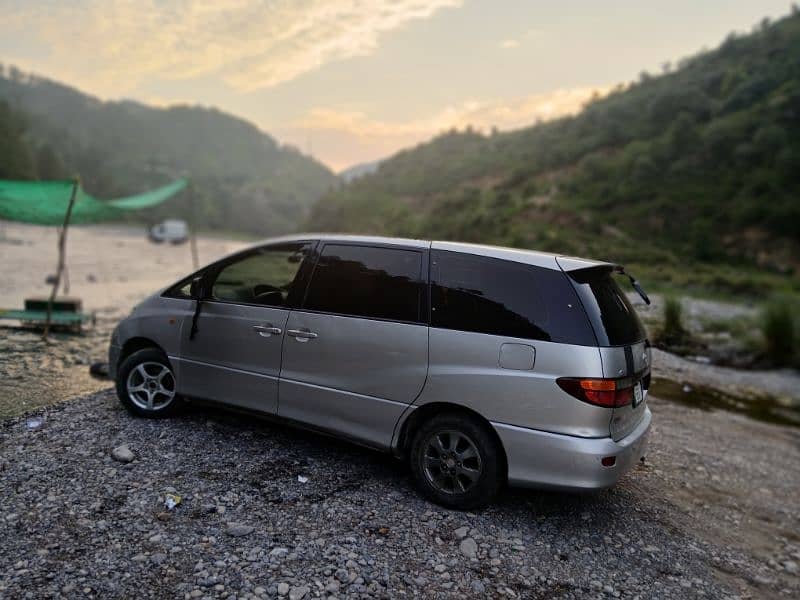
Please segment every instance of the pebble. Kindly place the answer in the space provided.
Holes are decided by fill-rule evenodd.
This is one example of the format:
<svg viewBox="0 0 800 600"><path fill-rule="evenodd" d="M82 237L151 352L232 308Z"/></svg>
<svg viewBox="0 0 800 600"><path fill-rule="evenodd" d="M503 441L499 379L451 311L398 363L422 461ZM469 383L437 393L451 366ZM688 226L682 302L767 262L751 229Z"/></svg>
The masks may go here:
<svg viewBox="0 0 800 600"><path fill-rule="evenodd" d="M289 592L289 600L300 600L306 596L309 592L309 588L305 586L300 587L293 587Z"/></svg>
<svg viewBox="0 0 800 600"><path fill-rule="evenodd" d="M235 523L229 523L225 532L229 535L235 537L241 537L246 536L250 534L254 531L254 527L247 525Z"/></svg>
<svg viewBox="0 0 800 600"><path fill-rule="evenodd" d="M463 554L469 558L476 558L478 553L478 548L477 544L474 539L470 538L466 538L460 542L460 550Z"/></svg>
<svg viewBox="0 0 800 600"><path fill-rule="evenodd" d="M124 463L128 463L132 462L135 458L134 454L127 445L120 445L112 450L111 455L113 459L119 462Z"/></svg>
<svg viewBox="0 0 800 600"><path fill-rule="evenodd" d="M462 539L466 537L469 531L469 527L468 526L464 526L455 530L454 533L458 539Z"/></svg>

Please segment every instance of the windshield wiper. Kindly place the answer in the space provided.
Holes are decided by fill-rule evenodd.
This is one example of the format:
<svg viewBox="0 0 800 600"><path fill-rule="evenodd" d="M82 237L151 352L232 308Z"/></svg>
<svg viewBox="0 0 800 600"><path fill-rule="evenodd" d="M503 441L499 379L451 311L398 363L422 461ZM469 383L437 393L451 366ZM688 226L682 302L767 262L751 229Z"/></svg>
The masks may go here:
<svg viewBox="0 0 800 600"><path fill-rule="evenodd" d="M626 272L623 266L617 265L614 269L616 273L620 274L629 278L631 284L634 289L646 304L648 305L652 304L648 296L636 279L631 275Z"/></svg>

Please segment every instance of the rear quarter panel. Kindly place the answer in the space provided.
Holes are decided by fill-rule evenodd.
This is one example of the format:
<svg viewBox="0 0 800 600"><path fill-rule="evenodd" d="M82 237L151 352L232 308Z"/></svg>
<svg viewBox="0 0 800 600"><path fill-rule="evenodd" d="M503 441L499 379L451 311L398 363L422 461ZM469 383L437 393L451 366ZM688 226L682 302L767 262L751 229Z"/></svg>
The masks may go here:
<svg viewBox="0 0 800 600"><path fill-rule="evenodd" d="M551 432L586 437L608 437L612 410L590 405L571 397L558 387L555 381L560 376L601 377L603 372L598 348L537 341L478 333L430 328L428 380L415 404L419 406L434 402L447 402L464 406L480 414L490 421ZM508 343L530 345L535 349L535 360L532 369L509 369L500 367L501 346Z"/></svg>

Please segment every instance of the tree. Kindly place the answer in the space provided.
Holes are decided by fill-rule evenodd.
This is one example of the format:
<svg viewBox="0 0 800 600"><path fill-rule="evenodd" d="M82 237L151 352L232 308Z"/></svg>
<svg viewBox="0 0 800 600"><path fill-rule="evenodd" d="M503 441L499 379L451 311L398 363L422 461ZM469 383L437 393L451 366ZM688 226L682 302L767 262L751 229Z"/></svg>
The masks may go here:
<svg viewBox="0 0 800 600"><path fill-rule="evenodd" d="M41 145L36 154L36 169L37 175L40 180L52 180L63 179L67 177L66 169L60 155L48 144Z"/></svg>
<svg viewBox="0 0 800 600"><path fill-rule="evenodd" d="M11 179L32 179L35 173L30 151L23 137L26 126L24 118L18 113L14 112L6 102L0 101L0 178Z"/></svg>

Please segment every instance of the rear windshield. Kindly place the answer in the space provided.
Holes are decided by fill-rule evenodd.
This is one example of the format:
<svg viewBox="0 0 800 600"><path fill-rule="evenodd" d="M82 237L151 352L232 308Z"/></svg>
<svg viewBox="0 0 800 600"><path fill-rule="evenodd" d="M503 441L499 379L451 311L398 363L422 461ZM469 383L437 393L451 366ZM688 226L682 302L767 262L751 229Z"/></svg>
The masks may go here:
<svg viewBox="0 0 800 600"><path fill-rule="evenodd" d="M626 296L615 281L610 266L572 271L568 273L590 319L600 346L616 346L629 345L644 340L646 334L635 310Z"/></svg>

